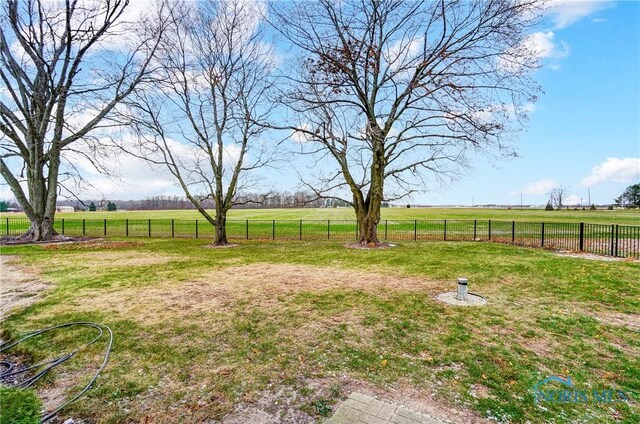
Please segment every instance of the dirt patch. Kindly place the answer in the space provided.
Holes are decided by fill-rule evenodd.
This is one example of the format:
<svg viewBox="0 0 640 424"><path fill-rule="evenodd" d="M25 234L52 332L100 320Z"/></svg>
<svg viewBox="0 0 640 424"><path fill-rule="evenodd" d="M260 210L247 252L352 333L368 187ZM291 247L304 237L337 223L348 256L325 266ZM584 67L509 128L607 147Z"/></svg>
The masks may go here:
<svg viewBox="0 0 640 424"><path fill-rule="evenodd" d="M630 314L613 312L607 311L608 312L601 311L603 312L591 312L587 314L591 316L602 323L608 325L624 327L630 330L640 332L640 315L636 314Z"/></svg>
<svg viewBox="0 0 640 424"><path fill-rule="evenodd" d="M474 397L475 398L482 399L491 398L492 396L490 392L489 388L482 384L478 383L471 385L470 395Z"/></svg>
<svg viewBox="0 0 640 424"><path fill-rule="evenodd" d="M615 257L609 256L605 256L588 253L583 253L563 251L556 252L556 256L575 258L590 260L612 262L616 261L631 262L640 262L640 260L632 258Z"/></svg>
<svg viewBox="0 0 640 424"><path fill-rule="evenodd" d="M89 240L91 241L77 242L73 242L53 244L43 245L43 249L48 250L83 250L81 251L89 250L121 249L145 246L143 242L124 241Z"/></svg>
<svg viewBox="0 0 640 424"><path fill-rule="evenodd" d="M221 245L209 244L204 246L206 248L216 249L220 249L231 248L239 246L238 244L231 244Z"/></svg>
<svg viewBox="0 0 640 424"><path fill-rule="evenodd" d="M543 338L519 338L518 343L523 347L528 350L533 352L537 355L541 357L548 358L552 357L557 347L558 343L553 341L551 337L547 337Z"/></svg>
<svg viewBox="0 0 640 424"><path fill-rule="evenodd" d="M0 322L8 317L12 311L18 308L23 308L32 304L42 297L42 292L50 288L50 284L45 282L40 279L36 270L20 264L17 256L0 256L1 282L0 299Z"/></svg>
<svg viewBox="0 0 640 424"><path fill-rule="evenodd" d="M374 244L374 243L367 244L355 243L348 243L350 244L345 244L344 247L355 249L371 250L382 249L386 249L390 248L397 247L397 244L385 243Z"/></svg>

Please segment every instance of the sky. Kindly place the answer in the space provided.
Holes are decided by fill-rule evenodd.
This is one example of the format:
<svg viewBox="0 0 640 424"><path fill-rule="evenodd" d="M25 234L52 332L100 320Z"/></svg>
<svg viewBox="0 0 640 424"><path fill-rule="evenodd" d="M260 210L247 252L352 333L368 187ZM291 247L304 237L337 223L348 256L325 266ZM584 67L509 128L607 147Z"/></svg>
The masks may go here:
<svg viewBox="0 0 640 424"><path fill-rule="evenodd" d="M543 57L543 67L536 76L544 91L529 118L526 131L516 136L515 145L520 157L512 160L491 163L480 158L467 176L450 185L446 191L431 193L421 197L427 204L484 204L488 203L519 204L521 192L524 204L541 204L546 202L549 190L558 185L566 186L572 198L569 203L587 202L589 187L593 203L607 204L630 184L640 182L640 2L633 1L609 2L572 2L559 7L540 30L539 43L546 48Z"/></svg>
<svg viewBox="0 0 640 424"><path fill-rule="evenodd" d="M472 159L470 167L464 175L445 186L422 187L423 192L403 202L432 205L511 204L543 204L547 201L549 191L558 186L565 186L569 195L568 204L587 204L590 190L591 202L598 204L608 204L630 184L640 182L640 1L553 1L546 20L531 37L544 65L535 76L545 92L531 110L526 130L515 135L513 143L520 157L497 161L481 156ZM182 195L181 190L165 172L151 168L142 161L123 155L113 159L113 165L120 178L108 179L90 167L79 164L82 174L94 186L78 194L83 198L133 199L159 195ZM291 168L285 165L280 170L271 169L264 175L270 187L280 190L296 190L298 181L289 174ZM7 186L3 183L0 187L0 198L8 199L13 197ZM133 8L141 8L144 2L132 0Z"/></svg>

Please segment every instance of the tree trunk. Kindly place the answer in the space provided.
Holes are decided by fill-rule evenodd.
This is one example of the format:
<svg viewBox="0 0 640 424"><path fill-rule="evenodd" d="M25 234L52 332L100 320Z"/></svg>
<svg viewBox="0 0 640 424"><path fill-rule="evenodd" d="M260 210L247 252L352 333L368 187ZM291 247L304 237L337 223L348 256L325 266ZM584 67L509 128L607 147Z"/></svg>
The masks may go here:
<svg viewBox="0 0 640 424"><path fill-rule="evenodd" d="M19 238L30 241L46 241L50 240L57 234L53 228L53 221L49 217L40 218L32 219L30 227L28 231Z"/></svg>
<svg viewBox="0 0 640 424"><path fill-rule="evenodd" d="M226 232L226 211L224 212L217 211L214 223L215 231L215 237L214 246L225 246L229 244L227 239Z"/></svg>
<svg viewBox="0 0 640 424"><path fill-rule="evenodd" d="M362 210L359 214L357 211L358 223L358 243L372 247L380 245L377 233L377 226L380 220L379 213L375 214L367 213Z"/></svg>
<svg viewBox="0 0 640 424"><path fill-rule="evenodd" d="M30 229L20 237L24 241L51 241L57 234L54 229L54 223L57 201L57 176L60 160L59 154L56 150L52 149L49 164L49 174L46 180L44 176L44 166L43 162L36 163L27 167L29 196L28 200L25 198L19 199L30 221ZM21 194L21 190L17 190L12 187L13 194Z"/></svg>
<svg viewBox="0 0 640 424"><path fill-rule="evenodd" d="M381 214L380 212L383 199L384 175L385 164L384 149L384 136L380 128L374 120L369 123L373 150L373 155L371 167L371 180L369 190L365 199L363 199L361 194L354 196L354 205L358 222L359 230L358 239L359 243L373 247L380 245L377 234L377 226L381 219Z"/></svg>

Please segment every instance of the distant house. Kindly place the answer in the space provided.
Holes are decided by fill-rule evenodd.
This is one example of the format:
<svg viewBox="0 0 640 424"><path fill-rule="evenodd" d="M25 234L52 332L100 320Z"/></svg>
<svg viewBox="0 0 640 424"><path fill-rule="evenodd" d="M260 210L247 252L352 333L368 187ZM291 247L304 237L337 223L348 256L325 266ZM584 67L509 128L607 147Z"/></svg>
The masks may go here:
<svg viewBox="0 0 640 424"><path fill-rule="evenodd" d="M74 212L74 207L70 206L59 206L56 208L57 212Z"/></svg>

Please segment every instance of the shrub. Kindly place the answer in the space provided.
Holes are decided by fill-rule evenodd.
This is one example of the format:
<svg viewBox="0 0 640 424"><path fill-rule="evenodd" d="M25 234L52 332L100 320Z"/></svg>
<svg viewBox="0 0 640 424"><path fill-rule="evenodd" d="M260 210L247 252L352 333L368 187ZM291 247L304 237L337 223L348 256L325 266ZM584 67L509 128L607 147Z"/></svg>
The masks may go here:
<svg viewBox="0 0 640 424"><path fill-rule="evenodd" d="M588 209L592 210L596 210L597 209L595 205L596 204L591 204L590 208Z"/></svg>
<svg viewBox="0 0 640 424"><path fill-rule="evenodd" d="M2 405L0 409L0 424L36 424L40 423L42 404L37 396L34 391L11 388L0 386L0 397Z"/></svg>
<svg viewBox="0 0 640 424"><path fill-rule="evenodd" d="M548 201L545 207L545 210L548 211L553 211L554 209L552 203L551 205L551 201Z"/></svg>

